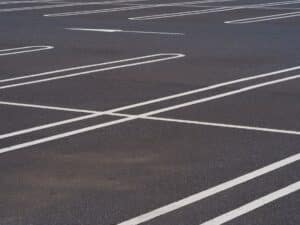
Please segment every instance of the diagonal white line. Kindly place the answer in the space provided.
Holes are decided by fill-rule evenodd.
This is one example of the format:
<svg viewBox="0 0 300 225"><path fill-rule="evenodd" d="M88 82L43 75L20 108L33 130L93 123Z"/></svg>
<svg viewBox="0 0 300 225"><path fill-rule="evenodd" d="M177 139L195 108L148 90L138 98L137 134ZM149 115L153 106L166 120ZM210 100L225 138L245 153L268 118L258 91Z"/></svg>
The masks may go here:
<svg viewBox="0 0 300 225"><path fill-rule="evenodd" d="M234 219L250 212L268 204L273 202L274 201L284 197L300 190L300 181L298 181L283 188L271 193L253 201L246 204L238 208L226 213L219 216L206 222L199 224L202 225L220 225L230 221Z"/></svg>

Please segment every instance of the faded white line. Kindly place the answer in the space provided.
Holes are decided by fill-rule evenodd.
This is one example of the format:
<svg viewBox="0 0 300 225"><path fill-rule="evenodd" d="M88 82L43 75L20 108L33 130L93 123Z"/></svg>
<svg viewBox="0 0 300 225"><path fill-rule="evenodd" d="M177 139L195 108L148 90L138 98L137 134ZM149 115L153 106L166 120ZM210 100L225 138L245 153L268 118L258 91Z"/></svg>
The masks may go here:
<svg viewBox="0 0 300 225"><path fill-rule="evenodd" d="M252 8L258 8L268 6L273 6L284 5L295 4L300 3L300 1L299 0L295 0L293 1L277 2L271 3L251 4L245 5L231 6L214 8L210 9L200 10L187 11L174 13L167 13L151 15L146 16L134 17L129 18L127 19L134 20L150 20L161 19L179 17L185 16L198 15L212 13L222 12Z"/></svg>
<svg viewBox="0 0 300 225"><path fill-rule="evenodd" d="M126 30L116 29L100 29L82 28L66 28L67 30L82 31L90 31L97 32L114 33L118 33L120 32L125 33L129 33L146 34L150 34L167 35L184 35L184 33L161 32L145 31Z"/></svg>
<svg viewBox="0 0 300 225"><path fill-rule="evenodd" d="M67 16L86 15L104 13L118 12L145 9L159 8L163 7L180 6L185 4L208 3L215 2L219 2L234 1L232 0L204 0L202 1L185 2L175 3L155 4L148 4L136 5L125 7L121 7L105 9L94 10L74 11L70 12L56 13L46 14L43 16L50 17L58 17Z"/></svg>
<svg viewBox="0 0 300 225"><path fill-rule="evenodd" d="M300 181L296 182L276 191L264 196L259 198L240 207L224 214L217 217L201 224L202 225L220 225L230 221L241 216L259 208L271 203L274 201L296 192L299 191L300 187Z"/></svg>
<svg viewBox="0 0 300 225"><path fill-rule="evenodd" d="M16 4L24 4L39 3L55 3L59 1L60 0L25 0L23 1L0 1L0 5Z"/></svg>
<svg viewBox="0 0 300 225"><path fill-rule="evenodd" d="M193 15L197 15L213 13L231 11L235 10L238 8L230 7L220 7L218 8L208 9L200 10L186 11L182 12L172 13L158 14L147 16L133 17L127 19L131 20L151 20L169 18L180 17Z"/></svg>
<svg viewBox="0 0 300 225"><path fill-rule="evenodd" d="M240 19L228 21L225 21L225 23L230 24L244 24L255 23L268 21L284 19L293 17L297 17L300 16L300 11L298 12L282 13L278 14L274 14L266 16L256 17Z"/></svg>
<svg viewBox="0 0 300 225"><path fill-rule="evenodd" d="M14 8L0 9L0 12L14 12L21 11L36 10L45 9L60 8L69 7L80 6L99 5L113 4L120 3L133 2L148 1L146 0L115 0L111 1L95 2L86 2L70 3L66 3L51 5L36 6L18 7Z"/></svg>
<svg viewBox="0 0 300 225"><path fill-rule="evenodd" d="M0 56L14 55L18 54L34 52L47 50L55 48L52 46L26 46L24 47L13 48L7 49L1 49L0 52Z"/></svg>
<svg viewBox="0 0 300 225"><path fill-rule="evenodd" d="M56 76L53 77L34 80L11 84L0 86L0 89L4 89L22 86L40 83L47 82L55 80L63 79L80 76L98 72L124 68L153 63L166 61L175 59L180 58L185 56L184 54L172 53L160 53L156 54L144 56L125 59L97 64L75 67L47 72L43 73L36 74L23 76L7 79L0 80L0 83L8 82L32 78L56 75ZM74 71L81 70L84 69L86 70L81 72L69 73L61 75L57 75L57 73ZM87 71L86 69L91 69Z"/></svg>

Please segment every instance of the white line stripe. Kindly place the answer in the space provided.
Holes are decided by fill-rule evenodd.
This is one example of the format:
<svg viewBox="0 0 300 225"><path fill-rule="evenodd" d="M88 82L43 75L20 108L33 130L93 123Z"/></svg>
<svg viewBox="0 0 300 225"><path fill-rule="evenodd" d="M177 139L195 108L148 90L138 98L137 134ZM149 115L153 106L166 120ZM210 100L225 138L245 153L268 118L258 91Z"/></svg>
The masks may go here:
<svg viewBox="0 0 300 225"><path fill-rule="evenodd" d="M26 47L22 47L7 49L1 49L0 52L0 56L14 55L23 53L27 53L41 51L52 49L55 47L51 46L24 46Z"/></svg>
<svg viewBox="0 0 300 225"><path fill-rule="evenodd" d="M54 3L60 0L25 0L23 1L3 1L5 2L0 1L0 5L16 4L25 4L29 3L27 4L32 3Z"/></svg>
<svg viewBox="0 0 300 225"><path fill-rule="evenodd" d="M159 14L147 16L133 17L127 19L131 20L151 20L169 18L180 17L193 15L197 15L213 13L230 11L237 10L237 8L231 7L220 7L218 8L197 10L180 12L176 13L171 13Z"/></svg>
<svg viewBox="0 0 300 225"><path fill-rule="evenodd" d="M13 151L31 146L56 140L63 138L68 137L79 134L84 133L102 128L135 120L146 116L150 116L161 113L181 108L193 105L218 99L250 91L259 88L284 82L291 80L300 78L300 75L297 75L275 80L254 85L249 86L239 89L208 97L196 100L163 108L145 113L134 116L133 117L125 118L109 122L94 125L79 129L59 134L39 139L7 147L0 149L0 154L3 153ZM113 113L119 111L123 107L119 107L119 108L102 112L102 113L90 115L95 117L102 115L106 113ZM131 107L134 105L129 105L127 107Z"/></svg>
<svg viewBox="0 0 300 225"><path fill-rule="evenodd" d="M159 54L149 55L145 56L126 59L122 60L114 61L103 63L84 66L68 68L67 69L57 70L39 74L29 75L13 78L8 79L0 80L0 83L18 80L44 76L64 72L90 68L99 67L106 65L111 65L121 63L130 62L134 62L132 63L121 64L116 66L103 67L98 69L88 70L81 72L73 73L62 75L58 75L54 77L39 79L31 81L11 84L0 86L0 89L4 89L33 84L47 82L60 79L64 79L74 77L85 75L98 72L107 71L115 69L119 69L124 68L140 65L148 64L158 62L166 61L183 57L185 56L184 54L170 53L161 53Z"/></svg>
<svg viewBox="0 0 300 225"><path fill-rule="evenodd" d="M70 7L79 6L98 5L113 4L131 2L135 2L146 1L148 0L115 0L113 1L94 2L86 2L70 3L66 3L54 5L33 6L24 7L10 8L4 9L0 9L0 12L11 12L22 11L31 10L48 9L57 8Z"/></svg>
<svg viewBox="0 0 300 225"><path fill-rule="evenodd" d="M142 116L146 116L153 115L182 108L193 105L223 98L225 97L234 95L246 92L260 88L288 81L300 78L300 75L295 75L288 77L284 78L266 82L254 85L249 86L239 89L236 90L223 93L208 97L199 99L198 100L190 101L185 103L179 104L172 106L156 110L143 114L142 115Z"/></svg>
<svg viewBox="0 0 300 225"><path fill-rule="evenodd" d="M100 29L82 28L66 28L67 30L84 31L104 32L111 33L119 32L126 33L130 33L147 34L151 34L168 35L184 35L184 33L178 33L166 32L162 32L144 31L127 30L115 29Z"/></svg>
<svg viewBox="0 0 300 225"><path fill-rule="evenodd" d="M42 130L59 126L89 119L97 117L100 115L106 115L131 118L135 119L136 115L127 114L121 113L117 113L102 111L94 111L90 110L61 107L47 106L43 105L29 104L10 102L1 102L0 100L0 104L5 105L24 107L42 109L63 111L68 112L72 112L93 114L94 115L89 115L77 117L52 123L45 124L17 131L7 133L0 135L0 139L3 139L11 137L29 133ZM162 117L146 116L140 116L139 119L153 120L156 121L172 122L185 124L218 127L234 129L248 130L252 131L265 132L285 134L292 135L300 135L300 131L288 130L260 127L240 125L224 123L216 123L200 121L189 120L169 118Z"/></svg>
<svg viewBox="0 0 300 225"><path fill-rule="evenodd" d="M268 73L238 79L213 85L206 87L185 92L180 93L173 95L168 96L150 100L130 105L120 107L103 112L99 112L82 110L66 108L45 106L29 104L18 103L4 102L0 102L3 104L18 106L38 108L57 110L70 111L77 112L92 113L96 113L96 115L91 116L93 117L100 116L106 114L116 113L116 112L134 108L146 105L160 102L181 97L198 93L217 88L227 86L233 84L245 82L251 80L273 76L279 74L296 70L300 69L300 66L295 66L297 67L293 67L279 70ZM80 118L77 118L76 121L78 121L91 118L91 117L84 117ZM73 121L68 120L66 123L61 123L62 121L59 122L59 124L66 124ZM11 134L5 134L3 135L7 135L11 136ZM20 132L24 133L24 131L17 131ZM78 67L81 68L83 67Z"/></svg>
<svg viewBox="0 0 300 225"><path fill-rule="evenodd" d="M140 119L145 119L161 121L188 124L199 125L206 126L219 127L235 129L249 130L254 131L265 132L276 133L294 135L300 135L300 131L291 130L287 130L270 128L263 127L249 126L233 124L223 123L218 123L199 121L181 119L177 119L161 117L145 116ZM121 115L125 116L129 116L126 114L119 114L121 117Z"/></svg>
<svg viewBox="0 0 300 225"><path fill-rule="evenodd" d="M255 23L267 21L283 19L287 18L296 17L300 16L300 11L298 12L294 12L286 13L276 14L265 16L249 18L234 20L229 21L225 21L225 23L230 24L242 24Z"/></svg>
<svg viewBox="0 0 300 225"><path fill-rule="evenodd" d="M92 14L107 13L116 12L127 11L145 9L158 8L165 7L178 6L186 4L207 3L215 2L219 2L234 1L232 0L205 0L203 1L184 2L176 3L156 4L150 4L136 5L125 7L121 7L105 9L94 10L74 11L70 12L56 13L46 14L43 16L50 17L58 17L67 16L86 15Z"/></svg>
<svg viewBox="0 0 300 225"><path fill-rule="evenodd" d="M198 15L212 13L229 11L238 10L249 8L257 8L267 6L287 5L300 3L300 1L298 0L293 0L295 1L278 2L272 3L252 4L236 6L232 6L215 8L202 10L187 11L183 12L173 13L168 13L145 16L135 17L128 18L128 19L133 20L150 20L159 19L170 18L186 16L194 15Z"/></svg>
<svg viewBox="0 0 300 225"><path fill-rule="evenodd" d="M300 153L293 155L284 159L273 163L266 166L243 175L210 188L177 201L161 207L154 210L131 219L125 221L118 224L119 225L137 225L151 220L160 216L174 211L197 202L214 195L234 187L247 182L261 176L276 170L288 165L296 162L300 160ZM212 225L214 224L209 224Z"/></svg>
<svg viewBox="0 0 300 225"><path fill-rule="evenodd" d="M99 112L97 111L88 110L82 109L78 109L63 107L49 106L34 104L19 103L13 102L4 101L0 101L0 105L5 105L21 107L31 108L42 109L53 110L69 112L86 113L91 114Z"/></svg>
<svg viewBox="0 0 300 225"><path fill-rule="evenodd" d="M49 75L57 73L68 72L72 71L79 70L87 69L95 67L111 65L121 63L129 62L137 60L142 60L160 56L170 56L174 55L175 58L175 56L182 57L186 55L174 53L161 53L159 54L149 55L140 57L128 58L129 59L116 60L102 63L96 64L92 64L83 66L79 66L62 69L46 72L30 75L20 76L12 78L4 79L0 80L0 83L8 82L13 81L38 77ZM300 70L300 65L299 68Z"/></svg>
<svg viewBox="0 0 300 225"><path fill-rule="evenodd" d="M253 201L238 208L224 214L206 222L201 224L202 225L220 225L225 223L234 219L250 212L268 204L274 201L284 197L297 191L299 191L300 187L300 181L298 181L286 187L271 193Z"/></svg>

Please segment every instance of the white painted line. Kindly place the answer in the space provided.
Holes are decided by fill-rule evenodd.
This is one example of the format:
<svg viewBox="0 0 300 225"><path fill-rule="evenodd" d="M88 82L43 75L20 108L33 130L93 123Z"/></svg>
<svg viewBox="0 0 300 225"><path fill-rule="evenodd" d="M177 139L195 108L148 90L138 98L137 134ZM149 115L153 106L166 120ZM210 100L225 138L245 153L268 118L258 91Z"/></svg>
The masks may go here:
<svg viewBox="0 0 300 225"><path fill-rule="evenodd" d="M152 220L158 217L174 211L197 202L214 195L254 179L291 164L296 162L300 160L300 153L293 155L284 159L273 163L259 169L255 170L243 175L210 188L177 201L161 207L147 213L138 216L120 223L117 225L138 225L145 222ZM216 225L212 223L208 225Z"/></svg>
<svg viewBox="0 0 300 225"><path fill-rule="evenodd" d="M258 8L268 6L273 6L284 5L295 4L300 3L300 1L299 0L296 0L292 1L278 2L270 3L252 4L235 6L221 7L209 9L201 10L186 11L182 12L172 13L168 13L152 15L128 18L128 19L133 20L150 20L161 19L179 17L194 15L198 15L212 13L222 12L252 8Z"/></svg>
<svg viewBox="0 0 300 225"><path fill-rule="evenodd" d="M52 49L55 47L51 46L24 46L26 47L21 47L8 49L4 49L0 50L0 56L14 55L23 53L27 53L41 51Z"/></svg>
<svg viewBox="0 0 300 225"><path fill-rule="evenodd" d="M213 13L230 11L237 10L237 8L233 7L218 7L220 8L207 9L195 10L191 11L187 11L174 13L170 13L158 14L147 16L133 17L127 19L131 20L151 20L169 18L180 17L193 15L197 15Z"/></svg>
<svg viewBox="0 0 300 225"><path fill-rule="evenodd" d="M185 124L189 124L205 126L220 127L224 128L237 129L254 131L275 133L293 135L300 135L300 131L290 130L278 129L262 127L250 126L241 125L224 123L218 123L199 121L181 119L177 119L161 117L145 116L140 118L143 119L154 120L159 121L172 122ZM119 116L129 116L126 114L119 114Z"/></svg>
<svg viewBox="0 0 300 225"><path fill-rule="evenodd" d="M177 109L182 108L196 104L202 103L223 98L225 97L234 95L246 92L263 87L280 83L285 82L291 80L300 78L300 75L292 76L280 79L270 81L254 85L252 85L242 88L227 92L204 98L175 105L148 112L134 116L121 119L104 123L94 125L79 129L59 134L19 144L7 147L0 149L0 154L3 153L13 151L31 146L34 146L39 144L48 142L68 137L75 135L84 133L102 128L135 120L145 117ZM126 108L132 108L135 104L110 110L108 110L98 114L97 113L90 116L98 116L103 115L107 113L114 113L122 110Z"/></svg>
<svg viewBox="0 0 300 225"><path fill-rule="evenodd" d="M70 112L81 113L85 113L89 114L98 113L98 111L89 110L81 109L77 109L64 107L50 106L40 105L36 104L32 104L20 103L4 101L0 101L0 105L4 105L20 107L31 108L39 109L52 110L61 111Z"/></svg>
<svg viewBox="0 0 300 225"><path fill-rule="evenodd" d="M70 119L60 121L41 125L17 131L6 133L0 135L0 139L3 139L11 137L29 133L42 130L59 126L76 122L98 117L102 115L106 115L122 117L126 117L135 119L136 115L112 112L90 110L69 108L65 107L45 106L46 105L29 104L10 102L6 102L0 101L0 105L6 105L22 107L31 108L51 110L55 110L67 112L71 112L92 114L94 115L89 115L81 116ZM246 130L251 131L264 132L284 134L293 135L300 135L300 131L269 128L263 127L249 126L233 124L223 123L216 123L200 121L189 120L169 118L162 117L148 116L139 116L139 119L153 120L156 121L172 122L184 124L195 125L207 126L227 128L234 129Z"/></svg>
<svg viewBox="0 0 300 225"><path fill-rule="evenodd" d="M298 181L284 188L278 190L248 203L238 208L226 213L206 222L205 222L200 225L220 225L230 221L241 216L250 212L266 205L295 192L299 191L300 187L300 181Z"/></svg>
<svg viewBox="0 0 300 225"><path fill-rule="evenodd" d="M65 28L69 30L82 31L88 31L101 32L114 33L118 32L129 33L148 34L168 35L184 35L184 33L178 33L166 32L162 32L144 31L127 30L115 29L100 29L82 28Z"/></svg>
<svg viewBox="0 0 300 225"><path fill-rule="evenodd" d="M300 66L292 67L291 68L283 69L275 71L269 73L261 74L254 76L247 77L234 80L213 85L206 87L197 89L176 94L167 96L138 103L130 105L120 107L110 110L103 112L90 111L84 110L65 108L59 107L45 106L29 104L18 103L6 102L1 102L1 104L26 107L38 108L42 109L59 110L76 112L91 113L96 113L93 117L100 116L106 114L112 114L117 112L147 105L160 102L191 95L202 92L214 89L248 81L263 78L272 76L287 72L295 71L300 69ZM81 120L92 118L90 117L82 117ZM62 124L67 124L68 122L73 122L69 120ZM18 132L24 133L24 131L16 131ZM140 116L140 118L144 118L145 116ZM79 121L78 117L75 121ZM4 134L10 136L12 134ZM61 71L66 71L66 69L65 69ZM71 69L67 69L68 71ZM149 118L149 116L145 117ZM81 68L83 67L78 67Z"/></svg>
<svg viewBox="0 0 300 225"><path fill-rule="evenodd" d="M99 116L100 111L95 111L82 109L78 109L63 107L49 106L34 104L29 104L12 102L0 101L0 105L6 105L20 107L39 109L47 110L51 110L68 112L72 112L88 114L90 115L87 115L81 116L56 122L45 124L42 125L29 128L11 132L3 134L0 134L0 140L24 134L32 133L33 132L42 130L59 126L76 122L93 118ZM97 115L93 115L96 114L97 112Z"/></svg>
<svg viewBox="0 0 300 225"><path fill-rule="evenodd" d="M281 83L300 78L300 77L299 73L298 75L291 76L284 78L274 80L249 86L235 90L227 92L226 92L212 96L207 97L196 100L191 101L160 109L156 110L143 114L142 115L142 116L146 116L153 115L161 113L178 109L190 106L201 103L208 102L214 100L220 99L225 97L234 95L246 92L260 88L272 85Z"/></svg>
<svg viewBox="0 0 300 225"><path fill-rule="evenodd" d="M247 18L235 20L229 21L225 21L225 23L230 24L244 24L255 23L268 21L284 19L293 17L297 17L300 16L300 11L296 12L284 13L277 14L274 14L266 16L257 17Z"/></svg>
<svg viewBox="0 0 300 225"><path fill-rule="evenodd" d="M94 10L76 11L60 13L56 13L46 14L43 16L48 17L63 17L68 16L85 15L95 14L104 13L118 12L125 11L129 11L133 10L146 9L152 8L163 7L159 5L136 5L138 6L121 7L105 9Z"/></svg>
<svg viewBox="0 0 300 225"><path fill-rule="evenodd" d="M124 11L128 11L144 9L158 8L165 7L179 6L187 4L195 4L204 3L219 2L234 1L232 0L204 0L202 1L194 1L175 3L155 4L150 4L136 5L124 7L111 8L107 9L92 10L76 11L69 12L57 13L46 14L43 16L50 17L60 17L67 16L86 15L104 13L119 12Z"/></svg>
<svg viewBox="0 0 300 225"><path fill-rule="evenodd" d="M7 79L0 80L0 83L9 82L19 80L28 79L53 75L56 75L53 77L40 79L27 81L19 83L16 83L0 86L0 89L4 89L22 86L52 81L54 80L63 79L74 77L81 76L98 72L124 68L153 63L171 60L184 57L184 54L172 53L159 53L161 54L156 54L139 57L130 58L121 60L113 61L97 64L75 67L47 72L43 73L36 74L23 76ZM61 76L56 74L66 72L70 72L73 71L72 73L62 74ZM74 72L77 70L81 70L84 69L86 70L79 72Z"/></svg>
<svg viewBox="0 0 300 225"><path fill-rule="evenodd" d="M115 0L111 1L95 2L85 2L71 3L67 3L51 5L36 6L18 7L14 8L0 9L0 12L13 12L22 11L35 10L46 9L59 8L70 7L79 6L98 5L113 4L122 3L133 2L148 1L146 0Z"/></svg>
<svg viewBox="0 0 300 225"><path fill-rule="evenodd" d="M39 3L55 3L60 0L22 0L24 1L20 0L22 1L0 1L0 5L16 4L24 4Z"/></svg>

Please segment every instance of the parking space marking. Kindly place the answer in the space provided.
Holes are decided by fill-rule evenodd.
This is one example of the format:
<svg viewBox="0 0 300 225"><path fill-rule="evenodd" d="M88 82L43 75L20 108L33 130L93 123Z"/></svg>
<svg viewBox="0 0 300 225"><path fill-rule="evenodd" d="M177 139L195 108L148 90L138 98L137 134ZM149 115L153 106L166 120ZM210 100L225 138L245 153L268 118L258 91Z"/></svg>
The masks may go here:
<svg viewBox="0 0 300 225"><path fill-rule="evenodd" d="M230 24L245 24L254 23L263 22L267 21L278 20L295 17L299 17L300 15L300 11L296 12L292 12L286 13L274 14L266 16L256 17L240 19L228 21L225 21L225 23Z"/></svg>
<svg viewBox="0 0 300 225"><path fill-rule="evenodd" d="M158 217L169 213L184 207L200 201L209 197L237 186L264 175L296 162L300 161L300 152L291 156L276 162L270 164L266 166L250 172L243 175L220 184L216 186L212 187L200 192L189 196L180 200L161 207L154 210L125 221L116 225L138 225L145 222L152 220ZM212 223L209 225L213 225Z"/></svg>
<svg viewBox="0 0 300 225"><path fill-rule="evenodd" d="M151 116L162 113L170 111L177 109L184 108L193 105L211 101L223 98L228 96L232 96L254 90L260 88L300 78L300 75L295 75L284 78L277 79L270 81L247 86L242 88L236 89L232 91L223 92L223 93L199 99L178 104L162 108L144 113L137 115L108 122L93 125L83 128L51 136L27 142L20 144L14 145L0 149L0 154L40 144L68 137L75 135L84 133L107 127L127 122L132 121L145 117ZM86 116L89 118L100 116L109 113L114 113L119 112L123 110L133 108L142 105L148 104L152 101L160 102L167 98L171 98L169 96L157 99L134 104L116 108L91 115ZM274 71L276 72L269 73L268 76L274 75L280 71ZM258 77L266 77L267 74L255 76ZM292 68L289 68L284 71L293 70ZM80 119L80 120L84 120L86 118ZM219 86L222 84L216 84ZM236 80L232 82L237 82Z"/></svg>
<svg viewBox="0 0 300 225"><path fill-rule="evenodd" d="M136 119L136 115L106 111L99 111L74 108L64 107L48 106L44 105L30 104L10 102L0 101L0 105L6 105L22 107L29 108L33 108L51 110L55 110L69 112L74 112L87 114L89 115L80 116L68 119L33 127L3 134L0 135L0 140L3 139L42 130L55 127L72 123L98 117L102 115L106 115L120 117L125 117L129 118ZM196 125L226 128L244 130L262 132L276 133L280 134L295 135L300 135L300 131L281 129L268 128L264 127L249 126L233 124L223 123L219 123L200 121L180 119L152 116L139 116L139 119L142 119L158 121L170 122L182 124Z"/></svg>
<svg viewBox="0 0 300 225"><path fill-rule="evenodd" d="M183 33L178 33L166 32L162 32L144 31L127 30L115 29L100 29L82 28L66 28L67 30L82 31L88 31L99 32L114 33L118 33L120 32L125 33L129 33L146 34L150 34L167 35L186 35Z"/></svg>
<svg viewBox="0 0 300 225"><path fill-rule="evenodd" d="M250 212L266 205L273 202L274 201L284 197L300 190L300 181L298 181L283 188L264 196L246 204L238 208L226 213L208 221L201 224L199 225L220 225L230 221L241 216Z"/></svg>
<svg viewBox="0 0 300 225"><path fill-rule="evenodd" d="M14 55L18 54L34 52L47 50L55 48L52 46L26 46L24 47L12 48L8 49L4 49L0 50L0 56Z"/></svg>
<svg viewBox="0 0 300 225"><path fill-rule="evenodd" d="M87 2L63 3L52 5L34 6L18 7L14 8L0 9L0 12L11 12L26 11L35 10L46 9L61 8L68 7L81 6L98 5L102 5L113 4L130 2L134 2L149 1L147 0L111 0L113 1L94 2Z"/></svg>
<svg viewBox="0 0 300 225"><path fill-rule="evenodd" d="M42 77L49 76L50 78L37 79L18 83L14 83L1 86L0 85L0 89L4 89L22 86L52 81L55 80L64 79L68 78L81 76L98 72L106 71L130 67L147 64L161 62L181 58L185 56L184 54L176 53L161 53L157 54L149 55L144 56L112 61L103 63L74 67L58 70L42 73L30 75L23 76L12 78L0 80L0 83L2 83L20 80L36 78ZM64 73L66 72L70 72L72 73L63 74L59 75L59 73ZM77 70L82 72L76 72Z"/></svg>

